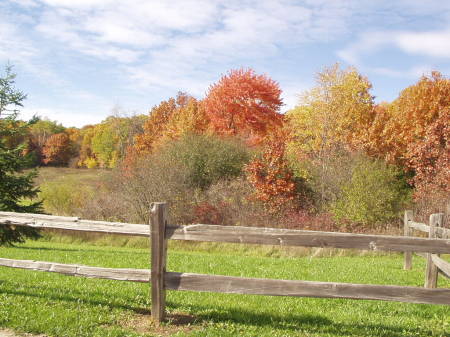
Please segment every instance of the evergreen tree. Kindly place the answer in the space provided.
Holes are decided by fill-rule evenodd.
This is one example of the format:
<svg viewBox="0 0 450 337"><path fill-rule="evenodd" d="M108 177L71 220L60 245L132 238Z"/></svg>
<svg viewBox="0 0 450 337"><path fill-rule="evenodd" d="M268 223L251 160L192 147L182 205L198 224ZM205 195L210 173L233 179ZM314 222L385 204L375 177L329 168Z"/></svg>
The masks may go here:
<svg viewBox="0 0 450 337"><path fill-rule="evenodd" d="M15 108L22 106L22 102L26 97L26 95L14 87L15 79L15 75L12 71L11 66L7 66L6 71L4 76L0 78L0 211L22 212L37 213L41 212L41 202L30 202L24 203L24 199L30 200L36 197L39 190L33 186L33 179L38 175L36 170L26 173L22 171L29 167L29 160L28 156L24 154L25 146L24 142L25 136L29 123L25 123L17 120L17 111ZM23 242L25 237L35 238L39 237L37 230L29 227L0 225L0 245L11 244L18 242Z"/></svg>

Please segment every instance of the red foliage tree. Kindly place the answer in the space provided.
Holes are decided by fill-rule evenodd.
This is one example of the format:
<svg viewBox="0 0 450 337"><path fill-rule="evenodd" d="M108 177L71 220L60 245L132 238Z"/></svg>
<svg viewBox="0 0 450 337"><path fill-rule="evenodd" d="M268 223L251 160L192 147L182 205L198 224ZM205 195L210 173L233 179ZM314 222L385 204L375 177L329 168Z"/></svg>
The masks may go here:
<svg viewBox="0 0 450 337"><path fill-rule="evenodd" d="M43 154L44 158L43 162L46 164L59 165L66 165L72 156L73 152L72 142L70 140L69 136L65 133L59 133L53 135L49 137L45 144L43 148Z"/></svg>
<svg viewBox="0 0 450 337"><path fill-rule="evenodd" d="M278 128L282 123L282 116L279 112L282 105L281 92L278 83L271 79L265 75L258 75L251 69L230 70L227 75L223 76L218 82L210 87L204 102L205 111L210 121L212 129L219 134L226 135L239 135L248 140L255 138L259 140L271 131Z"/></svg>
<svg viewBox="0 0 450 337"><path fill-rule="evenodd" d="M264 203L268 211L273 214L279 213L294 207L293 202L296 198L296 186L293 173L289 167L285 155L285 143L283 137L275 138L275 137L266 143L262 156L251 161L245 168L247 179L253 186L255 190L253 198Z"/></svg>
<svg viewBox="0 0 450 337"><path fill-rule="evenodd" d="M439 196L443 200L449 200L450 194L450 107L440 109L438 116L427 128L425 132L425 136L419 141L410 143L407 150L408 166L414 170L415 174L412 180L416 188L416 197L420 199L429 195L437 199Z"/></svg>

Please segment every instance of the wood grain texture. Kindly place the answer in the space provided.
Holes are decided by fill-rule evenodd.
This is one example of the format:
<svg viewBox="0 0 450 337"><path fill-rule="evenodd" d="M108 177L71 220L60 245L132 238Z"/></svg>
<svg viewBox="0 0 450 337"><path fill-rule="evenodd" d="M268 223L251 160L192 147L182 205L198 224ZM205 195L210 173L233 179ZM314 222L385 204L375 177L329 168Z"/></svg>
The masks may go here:
<svg viewBox="0 0 450 337"><path fill-rule="evenodd" d="M413 211L411 210L406 210L404 214L404 237L408 237L412 236L412 231L409 225L409 222L413 220ZM407 251L405 252L404 253L404 264L403 269L406 270L410 270L412 267L412 252L408 251Z"/></svg>
<svg viewBox="0 0 450 337"><path fill-rule="evenodd" d="M429 289L414 287L374 285L343 283L263 279L235 277L227 276L169 272L166 275L166 288L173 290L181 290L224 293L278 296L308 297L329 298L343 298L363 300L374 300L393 301L415 303L438 304L450 305L450 289Z"/></svg>
<svg viewBox="0 0 450 337"><path fill-rule="evenodd" d="M0 266L49 272L58 273L73 276L79 276L91 278L98 278L114 280L140 282L150 282L150 270L142 269L114 268L95 267L73 264L65 264L52 262L48 262L28 260L19 260L0 258Z"/></svg>
<svg viewBox="0 0 450 337"><path fill-rule="evenodd" d="M170 272L165 272L165 287L169 290L182 290L208 292L278 296L333 298L342 298L366 300L378 300L417 303L450 305L450 289L429 289L414 287L357 284L345 283L264 279L214 275ZM0 266L58 273L73 276L137 282L149 282L151 275L150 270L142 269L108 268L27 260L17 260L0 258Z"/></svg>
<svg viewBox="0 0 450 337"><path fill-rule="evenodd" d="M166 271L167 247L167 241L165 237L165 232L167 221L167 205L164 203L156 202L152 204L150 214L151 240L151 299L152 307L151 312L153 320L158 324L164 320L165 314L165 303L166 293L165 289L164 278Z"/></svg>
<svg viewBox="0 0 450 337"><path fill-rule="evenodd" d="M82 220L74 217L66 217L52 216L37 214L18 213L6 212L0 212L0 224L19 226L27 226L35 228L44 228L65 230L72 231L78 231L108 234L117 234L148 237L151 234L148 225L113 222L86 220Z"/></svg>
<svg viewBox="0 0 450 337"><path fill-rule="evenodd" d="M431 257L433 264L438 268L442 275L447 276L445 277L450 278L450 262L448 262L439 257L438 255L432 254Z"/></svg>
<svg viewBox="0 0 450 337"><path fill-rule="evenodd" d="M204 241L292 246L346 248L353 249L410 252L450 253L450 240L440 239L433 239L379 235L370 235L347 233L311 231L233 226L223 226L197 224L186 226L168 226L166 230L166 239ZM141 236L147 237L151 234L148 225L98 221L82 220L75 218L59 217L48 216L44 219L41 215L12 213L6 214L0 211L0 224L28 226L39 228L49 228L76 231Z"/></svg>
<svg viewBox="0 0 450 337"><path fill-rule="evenodd" d="M424 232L429 233L430 231L430 226L427 225L423 223L411 222L409 224L410 228L411 228ZM442 238L450 237L450 229L441 227L437 227L436 229L435 227L435 232L437 236L437 237Z"/></svg>
<svg viewBox="0 0 450 337"><path fill-rule="evenodd" d="M437 288L438 274L438 270L437 266L433 263L432 254L428 252L427 256L425 276L425 283L424 288ZM435 214L430 214L430 225L429 238L431 239L436 238L437 234L435 229L443 225L444 213L439 213Z"/></svg>
<svg viewBox="0 0 450 337"><path fill-rule="evenodd" d="M450 253L450 240L394 236L380 235L370 235L349 233L327 232L249 227L231 226L221 226L197 224L199 225L181 226L171 226L167 228L167 238L178 240L206 241L219 242L261 244L289 246L349 248L367 250L410 252Z"/></svg>

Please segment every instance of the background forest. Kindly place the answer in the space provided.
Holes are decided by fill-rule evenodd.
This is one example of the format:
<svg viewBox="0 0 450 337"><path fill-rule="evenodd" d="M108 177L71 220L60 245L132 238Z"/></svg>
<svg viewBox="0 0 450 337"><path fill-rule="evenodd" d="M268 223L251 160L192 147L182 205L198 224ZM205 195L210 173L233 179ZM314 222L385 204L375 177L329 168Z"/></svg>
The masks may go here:
<svg viewBox="0 0 450 337"><path fill-rule="evenodd" d="M153 201L169 201L172 222L260 226L349 231L377 231L396 228L402 212L407 207L415 207L418 214L425 216L437 211L449 213L450 183L450 80L437 72L419 79L417 83L403 90L395 101L376 104L371 93L372 84L354 68L342 68L337 63L317 74L315 86L299 95L298 106L282 114L281 90L277 82L250 69L231 70L208 89L204 98L199 99L182 92L153 107L147 115L124 116L117 112L100 123L79 128L67 128L55 121L37 118L29 122L15 121L25 127L26 132L8 136L8 144L23 144L22 154L28 158L30 167L69 167L79 169L62 182L52 171L41 170L39 199L43 200L45 211L59 215L75 215L90 219L141 222L148 222L148 206Z"/></svg>

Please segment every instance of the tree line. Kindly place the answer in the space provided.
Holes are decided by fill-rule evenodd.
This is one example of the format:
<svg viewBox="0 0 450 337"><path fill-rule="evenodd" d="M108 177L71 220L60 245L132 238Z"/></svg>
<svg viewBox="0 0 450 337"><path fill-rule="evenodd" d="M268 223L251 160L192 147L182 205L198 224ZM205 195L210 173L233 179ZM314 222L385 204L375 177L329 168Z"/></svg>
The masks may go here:
<svg viewBox="0 0 450 337"><path fill-rule="evenodd" d="M202 194L192 208L190 221L194 218L222 224L228 219L225 209L237 204L244 205L255 215L258 209L270 216L289 215L299 221L308 214L332 213L334 220L365 224L389 222L396 218L403 206L413 202L428 210L445 210L450 196L450 80L436 71L419 79L416 83L405 89L391 102L375 103L370 81L353 67L344 68L336 63L316 74L314 87L300 94L297 106L284 114L280 85L265 74L258 74L252 69L231 70L208 88L205 97L200 99L183 92L154 106L148 114L128 117L110 116L101 123L80 128L66 128L56 122L38 118L28 122L15 121L23 126L24 132L6 136L9 147L21 144L22 154L30 159L30 165L46 165L94 168L115 168L118 180L127 181L123 185L138 207L147 208L145 202L140 206L140 201L152 198L180 201L194 190ZM162 183L160 194L145 196L139 185L146 181L158 191L158 183ZM244 190L239 198L230 194L230 190ZM172 186L172 194L163 191L166 186ZM227 182L228 193L221 186Z"/></svg>

